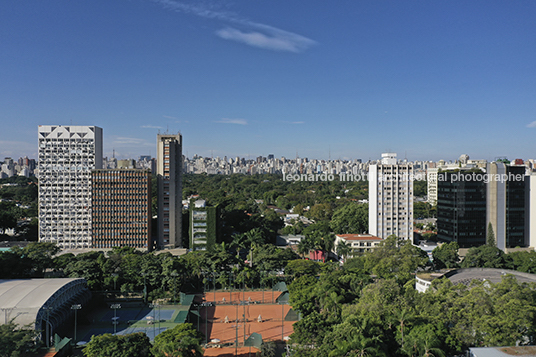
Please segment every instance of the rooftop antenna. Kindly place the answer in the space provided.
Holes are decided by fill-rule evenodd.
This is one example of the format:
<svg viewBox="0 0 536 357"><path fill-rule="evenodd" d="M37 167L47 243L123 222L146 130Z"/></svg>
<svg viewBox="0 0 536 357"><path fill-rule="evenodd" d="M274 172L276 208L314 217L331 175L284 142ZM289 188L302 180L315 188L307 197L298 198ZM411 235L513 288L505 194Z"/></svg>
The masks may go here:
<svg viewBox="0 0 536 357"><path fill-rule="evenodd" d="M330 145L327 147L329 148L328 155L328 161L331 161L331 152Z"/></svg>
<svg viewBox="0 0 536 357"><path fill-rule="evenodd" d="M113 158L115 158L115 148L113 148Z"/></svg>

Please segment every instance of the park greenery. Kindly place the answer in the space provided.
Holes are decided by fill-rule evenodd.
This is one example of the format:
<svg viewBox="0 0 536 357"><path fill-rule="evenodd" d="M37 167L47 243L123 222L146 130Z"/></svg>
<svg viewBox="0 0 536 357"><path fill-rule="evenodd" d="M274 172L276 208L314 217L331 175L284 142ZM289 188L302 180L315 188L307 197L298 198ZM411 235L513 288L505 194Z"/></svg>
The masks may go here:
<svg viewBox="0 0 536 357"><path fill-rule="evenodd" d="M428 269L431 264L420 249L391 236L377 250L349 260L342 266L312 262L293 270L298 273L289 278L290 302L294 309L300 312L302 319L294 324L294 356L432 356L450 356L459 354L473 346L505 346L530 343L536 335L536 324L534 320L536 309L536 284L520 284L511 276L505 276L502 282L495 284L475 281L468 285L454 285L447 279L436 279L426 294L415 291L414 272ZM517 252L502 255L502 260L494 260L493 268L514 268L524 271L531 270L527 265L536 252ZM474 255L490 255L489 246L475 248ZM462 266L472 264L476 261L470 256L464 259ZM451 254L445 254L447 264Z"/></svg>
<svg viewBox="0 0 536 357"><path fill-rule="evenodd" d="M22 240L37 241L37 214L38 210L37 205L37 194L38 192L37 181L35 177L29 178L18 176L0 180L0 239L7 238L6 231L11 229L15 230L15 234L14 239Z"/></svg>
<svg viewBox="0 0 536 357"><path fill-rule="evenodd" d="M57 249L49 243L34 243L24 248L16 248L0 254L2 278L8 273L11 278L37 275L55 271L58 276L84 277L95 294L116 292L123 295L134 293L141 297L146 285L148 301L163 297L173 300L176 292L200 292L204 289L272 287L277 281L285 280L290 290L290 304L302 317L294 326L293 343L295 356L356 356L364 352L370 356L419 356L442 353L447 356L461 353L471 346L492 346L524 344L535 337L536 288L534 284L519 283L512 277L507 276L498 284L475 282L469 285L452 285L448 279L436 279L426 294L415 291L415 272L430 271L441 267L486 267L517 270L532 273L536 273L536 252L513 252L507 254L489 245L472 248L460 263L456 243L445 244L433 251L434 263L430 262L425 253L417 247L393 236L385 240L379 248L347 260L342 266L337 262L318 262L301 258L290 249L281 249L269 244L255 243L255 234L251 233L243 248L252 259L251 265L240 258L241 252L230 250L224 242L211 252L194 252L178 257L167 254L143 253L130 248L117 248L105 254L101 252L84 253L77 256L69 254L57 255ZM163 351L194 343L197 335L185 340L175 337L185 331L170 331L145 350L157 357L157 341ZM144 349L144 338L137 337L121 340L108 336L94 343L122 344L130 341L135 345L128 348ZM12 268L18 259L21 265Z"/></svg>
<svg viewBox="0 0 536 357"><path fill-rule="evenodd" d="M367 182L284 182L278 175L228 176L184 175L184 199L196 193L211 205L219 207L221 227L221 242L206 251L190 252L182 256L174 256L167 252L144 252L127 247L115 248L107 252L93 251L76 255L62 254L52 243L30 243L25 248L14 247L0 254L0 279L52 276L85 278L95 296L137 296L148 302L163 298L178 302L181 292L196 293L213 289L270 288L280 281L286 282L290 292L290 304L301 316L291 337L294 357L391 356L449 356L461 354L471 346L492 346L525 344L536 338L536 285L517 282L512 276L505 276L501 283L477 282L454 285L447 279L436 279L426 294L415 291L415 273L443 269L478 267L509 269L536 274L536 252L520 251L506 254L494 246L494 237L490 236L486 245L469 249L462 260L456 242L443 244L432 251L433 263L424 251L408 242L392 236L382 242L380 247L354 256L346 243L335 246L335 234L362 233L368 231L368 206L357 201L367 197ZM122 351L120 355L157 356L199 356L202 352L200 345L202 338L192 325L182 324L157 336L152 345L143 334L120 336L104 335L93 338L83 352L89 357L109 355L105 351ZM274 246L276 235L281 232L304 235L296 250ZM314 222L306 226L301 220L285 228L275 208L295 211ZM319 262L305 259L313 249L332 252L344 258L344 266L331 257ZM434 215L434 207L416 203L415 216L430 217ZM425 191L425 184L420 183L419 192Z"/></svg>
<svg viewBox="0 0 536 357"><path fill-rule="evenodd" d="M8 322L0 325L0 357L19 357L27 355L33 355L38 352L41 345L38 341L38 332L33 329L29 326L23 326L22 328L16 325L12 322Z"/></svg>
<svg viewBox="0 0 536 357"><path fill-rule="evenodd" d="M83 352L86 357L130 357L134 356L139 357L200 357L204 354L201 345L203 335L195 329L193 325L188 323L180 324L157 335L152 344L146 334L141 332L124 335L114 335L110 334L94 335L84 348Z"/></svg>

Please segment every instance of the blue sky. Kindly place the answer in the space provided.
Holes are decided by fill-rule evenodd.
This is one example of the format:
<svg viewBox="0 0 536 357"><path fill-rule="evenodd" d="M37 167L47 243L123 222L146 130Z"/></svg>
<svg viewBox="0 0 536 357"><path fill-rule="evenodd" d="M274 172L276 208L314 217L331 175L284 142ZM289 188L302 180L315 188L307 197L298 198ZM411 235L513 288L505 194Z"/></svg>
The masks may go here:
<svg viewBox="0 0 536 357"><path fill-rule="evenodd" d="M536 117L536 1L451 0L314 0L302 1L264 0L199 0L195 1L153 0L7 0L0 3L0 156L37 156L37 128L38 124L93 125L103 127L105 155L123 158L155 153L157 131L182 132L184 143L183 154L209 156L274 156L344 159L377 159L383 151L393 151L412 160L456 159L465 152L472 158L535 158Z"/></svg>

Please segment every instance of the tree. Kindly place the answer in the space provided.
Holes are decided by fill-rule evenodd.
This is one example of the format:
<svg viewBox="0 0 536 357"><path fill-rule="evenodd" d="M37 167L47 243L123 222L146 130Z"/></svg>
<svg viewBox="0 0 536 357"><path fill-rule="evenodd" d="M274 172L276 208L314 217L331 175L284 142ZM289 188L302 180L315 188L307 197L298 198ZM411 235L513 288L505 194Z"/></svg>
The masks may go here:
<svg viewBox="0 0 536 357"><path fill-rule="evenodd" d="M140 332L132 334L120 335L105 334L101 335L93 335L90 341L86 345L83 350L84 355L87 357L130 357L132 356L147 357L153 356L151 352L151 344L149 339L145 333Z"/></svg>
<svg viewBox="0 0 536 357"><path fill-rule="evenodd" d="M38 332L33 329L26 328L20 329L13 321L6 324L0 325L0 357L17 357L25 355L36 354L40 347L40 343L38 339Z"/></svg>
<svg viewBox="0 0 536 357"><path fill-rule="evenodd" d="M203 356L203 350L200 344L203 338L202 334L196 330L192 324L187 323L177 325L172 329L166 330L155 337L154 341L154 345L151 350L155 357L199 357Z"/></svg>
<svg viewBox="0 0 536 357"><path fill-rule="evenodd" d="M330 204L328 203L318 203L314 205L313 205L306 215L310 218L318 222L319 221L329 221L331 218L333 214L333 210Z"/></svg>
<svg viewBox="0 0 536 357"><path fill-rule="evenodd" d="M352 248L351 247L346 241L342 240L337 244L336 251L337 255L341 257L345 260L346 260L346 257L352 252Z"/></svg>
<svg viewBox="0 0 536 357"><path fill-rule="evenodd" d="M448 268L446 269L454 268L458 266L459 257L458 253L459 247L457 242L449 242L437 247L432 251L433 261L436 269Z"/></svg>
<svg viewBox="0 0 536 357"><path fill-rule="evenodd" d="M489 222L488 225L486 240L486 244L489 246L496 247L495 235L494 233L493 226L491 222Z"/></svg>
<svg viewBox="0 0 536 357"><path fill-rule="evenodd" d="M35 271L38 276L42 276L47 268L53 268L53 257L61 250L55 243L45 242L32 242L23 248L23 254L27 256L33 261Z"/></svg>
<svg viewBox="0 0 536 357"><path fill-rule="evenodd" d="M320 266L319 263L309 260L305 260L300 259L296 260L288 261L285 271L286 274L295 278L305 275L309 275L314 276L318 274L320 270Z"/></svg>
<svg viewBox="0 0 536 357"><path fill-rule="evenodd" d="M276 355L276 346L275 342L271 341L263 341L260 351L260 357L275 357Z"/></svg>
<svg viewBox="0 0 536 357"><path fill-rule="evenodd" d="M476 267L489 268L504 268L506 264L505 254L503 251L496 247L488 245L484 245L479 247L473 247L469 249L461 265L462 268Z"/></svg>
<svg viewBox="0 0 536 357"><path fill-rule="evenodd" d="M333 215L330 225L331 228L335 234L359 234L368 231L368 204L360 204L350 203L336 210Z"/></svg>

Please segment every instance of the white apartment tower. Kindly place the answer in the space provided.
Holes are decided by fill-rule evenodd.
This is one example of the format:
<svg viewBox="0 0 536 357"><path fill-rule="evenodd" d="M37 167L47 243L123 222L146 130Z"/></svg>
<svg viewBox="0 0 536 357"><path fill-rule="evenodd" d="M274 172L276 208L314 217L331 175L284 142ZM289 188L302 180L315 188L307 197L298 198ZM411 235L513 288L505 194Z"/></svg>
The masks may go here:
<svg viewBox="0 0 536 357"><path fill-rule="evenodd" d="M92 233L91 228L91 169L102 169L102 128L94 126L78 126L40 125L38 129L38 150L39 154L38 165L39 193L39 241L56 243L60 248L87 248L91 246Z"/></svg>
<svg viewBox="0 0 536 357"><path fill-rule="evenodd" d="M182 247L182 172L183 168L182 149L182 138L181 134L157 134L157 169L158 191L158 238L156 244L159 249L168 248Z"/></svg>
<svg viewBox="0 0 536 357"><path fill-rule="evenodd" d="M413 169L412 164L406 162L400 163L397 162L396 153L383 153L381 162L369 166L369 234L385 239L391 235L395 235L400 238L413 240Z"/></svg>

